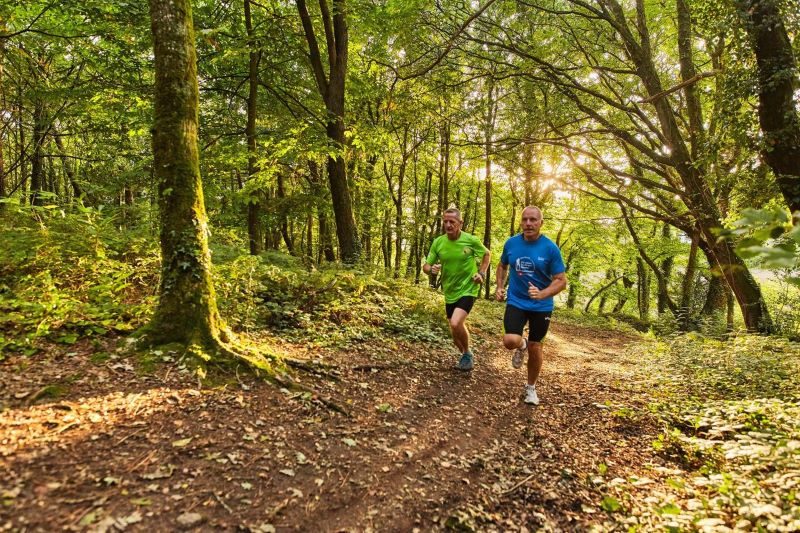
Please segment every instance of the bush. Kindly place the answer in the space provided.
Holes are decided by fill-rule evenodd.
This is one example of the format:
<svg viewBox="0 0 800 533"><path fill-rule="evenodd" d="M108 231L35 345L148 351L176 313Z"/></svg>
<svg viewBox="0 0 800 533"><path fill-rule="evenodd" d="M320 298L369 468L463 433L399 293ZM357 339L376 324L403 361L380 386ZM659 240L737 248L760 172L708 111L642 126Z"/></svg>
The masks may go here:
<svg viewBox="0 0 800 533"><path fill-rule="evenodd" d="M355 341L388 334L408 340L433 341L439 339L444 331L440 310L431 300L429 291L402 281L383 279L378 276L334 266L309 270L304 269L296 259L273 253L259 256L239 256L227 263L218 265L215 270L215 280L221 310L234 329L249 331L265 328L276 328L291 337L305 338L325 344Z"/></svg>
<svg viewBox="0 0 800 533"><path fill-rule="evenodd" d="M0 350L34 353L37 348L37 340L42 338L70 344L85 336L103 335L111 331L127 332L142 324L149 312L153 293L156 286L157 254L145 237L121 233L109 219L97 217L95 212L87 209L85 213L55 216L42 223L36 223L30 218L19 214L7 225L0 226L0 239L4 244L0 254L0 331L5 339L0 344Z"/></svg>

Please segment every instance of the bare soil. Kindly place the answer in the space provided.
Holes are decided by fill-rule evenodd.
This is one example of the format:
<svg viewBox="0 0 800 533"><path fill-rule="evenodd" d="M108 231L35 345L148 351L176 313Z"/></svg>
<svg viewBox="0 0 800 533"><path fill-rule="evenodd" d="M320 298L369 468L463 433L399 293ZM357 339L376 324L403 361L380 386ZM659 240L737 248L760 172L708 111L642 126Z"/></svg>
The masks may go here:
<svg viewBox="0 0 800 533"><path fill-rule="evenodd" d="M61 347L33 357L11 357L0 364L0 530L25 531L83 530L106 531L242 530L247 531L424 531L450 529L490 531L577 530L614 527L600 504L604 496L592 477L626 478L659 469L665 461L650 445L660 430L650 420L614 415L619 407L646 403L647 393L636 381L635 362L624 356L624 347L637 339L619 332L562 324L555 321L545 346L545 365L538 389L542 404L536 408L522 403L525 371L511 369L510 356L500 345L498 332L472 328L477 367L468 373L457 370L455 350L416 344L365 343L347 351L318 351L268 338L292 357L325 361L323 372L295 374L320 395L289 392L249 374L217 376L218 386L200 385L196 377L167 361L147 369L135 360L111 356L124 339ZM347 415L332 410L321 398L343 407Z"/></svg>

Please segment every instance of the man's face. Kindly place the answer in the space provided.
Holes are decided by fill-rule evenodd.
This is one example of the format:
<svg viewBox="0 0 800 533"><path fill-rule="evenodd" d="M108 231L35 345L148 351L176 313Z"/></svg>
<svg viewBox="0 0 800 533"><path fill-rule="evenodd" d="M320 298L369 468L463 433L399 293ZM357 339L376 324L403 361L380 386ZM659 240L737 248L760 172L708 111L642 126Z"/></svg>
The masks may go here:
<svg viewBox="0 0 800 533"><path fill-rule="evenodd" d="M458 234L461 228L462 222L454 213L445 213L443 217L443 227L445 232L449 238L455 238Z"/></svg>
<svg viewBox="0 0 800 533"><path fill-rule="evenodd" d="M530 239L538 237L543 221L541 212L538 209L528 208L523 210L521 218L521 225L524 238Z"/></svg>

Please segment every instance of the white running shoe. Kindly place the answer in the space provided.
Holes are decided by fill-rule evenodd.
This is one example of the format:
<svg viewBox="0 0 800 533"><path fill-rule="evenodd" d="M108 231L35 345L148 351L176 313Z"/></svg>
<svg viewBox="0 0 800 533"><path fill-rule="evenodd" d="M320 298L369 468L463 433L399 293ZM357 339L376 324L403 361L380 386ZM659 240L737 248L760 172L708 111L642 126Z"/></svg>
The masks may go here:
<svg viewBox="0 0 800 533"><path fill-rule="evenodd" d="M521 368L524 358L527 353L528 344L527 340L523 338L524 343L522 347L516 349L512 357L512 367L516 369Z"/></svg>
<svg viewBox="0 0 800 533"><path fill-rule="evenodd" d="M539 405L540 402L537 394L535 385L526 385L526 393L524 401L525 403L535 405Z"/></svg>

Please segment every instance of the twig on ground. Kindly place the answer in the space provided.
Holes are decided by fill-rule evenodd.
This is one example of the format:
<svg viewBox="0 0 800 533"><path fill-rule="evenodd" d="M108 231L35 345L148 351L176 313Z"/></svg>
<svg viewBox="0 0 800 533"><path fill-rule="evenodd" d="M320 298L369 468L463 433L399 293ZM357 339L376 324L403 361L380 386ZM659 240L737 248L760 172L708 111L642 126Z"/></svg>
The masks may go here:
<svg viewBox="0 0 800 533"><path fill-rule="evenodd" d="M509 494L513 492L525 484L533 478L537 474L531 474L520 482L515 485L510 489L502 493L505 495Z"/></svg>
<svg viewBox="0 0 800 533"><path fill-rule="evenodd" d="M220 504L222 507L226 509L229 513L230 514L234 514L233 510L216 494L217 493L212 491L212 493L215 498Z"/></svg>
<svg viewBox="0 0 800 533"><path fill-rule="evenodd" d="M331 400L322 397L320 393L316 390L301 384L291 379L292 378L284 379L276 375L270 378L280 385L291 390L298 390L312 394L314 400L319 402L326 407L347 417L353 416L344 408Z"/></svg>

